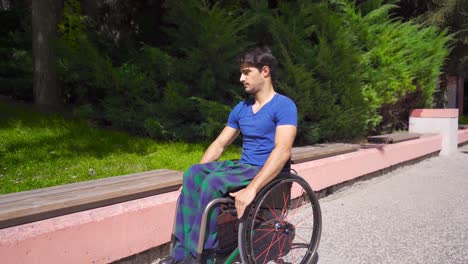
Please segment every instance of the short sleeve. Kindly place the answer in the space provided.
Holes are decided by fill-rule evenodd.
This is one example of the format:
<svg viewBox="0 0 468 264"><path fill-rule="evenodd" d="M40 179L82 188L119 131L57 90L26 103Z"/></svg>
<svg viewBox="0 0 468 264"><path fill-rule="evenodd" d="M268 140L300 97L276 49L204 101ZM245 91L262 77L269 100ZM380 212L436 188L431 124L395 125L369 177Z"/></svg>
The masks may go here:
<svg viewBox="0 0 468 264"><path fill-rule="evenodd" d="M276 121L277 126L284 125L292 125L297 127L298 117L296 104L289 98L284 96L284 99L278 106L276 113Z"/></svg>
<svg viewBox="0 0 468 264"><path fill-rule="evenodd" d="M235 106L234 108L229 115L227 123L227 127L228 126L235 129L240 129L239 122L239 114L243 104L242 102Z"/></svg>

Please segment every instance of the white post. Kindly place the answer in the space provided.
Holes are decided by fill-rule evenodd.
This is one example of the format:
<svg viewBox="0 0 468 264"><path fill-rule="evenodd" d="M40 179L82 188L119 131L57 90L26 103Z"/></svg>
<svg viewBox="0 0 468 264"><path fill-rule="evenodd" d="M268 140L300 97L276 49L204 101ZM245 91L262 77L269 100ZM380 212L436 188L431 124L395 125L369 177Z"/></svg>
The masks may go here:
<svg viewBox="0 0 468 264"><path fill-rule="evenodd" d="M409 133L434 133L442 135L442 146L440 155L449 155L457 151L458 145L458 117L459 109L416 109L411 112L409 123Z"/></svg>

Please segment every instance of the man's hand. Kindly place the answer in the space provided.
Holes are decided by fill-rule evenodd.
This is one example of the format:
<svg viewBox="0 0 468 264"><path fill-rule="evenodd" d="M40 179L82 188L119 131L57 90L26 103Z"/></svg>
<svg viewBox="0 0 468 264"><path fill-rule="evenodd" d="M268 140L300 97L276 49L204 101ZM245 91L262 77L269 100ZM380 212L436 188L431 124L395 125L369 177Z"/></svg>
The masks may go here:
<svg viewBox="0 0 468 264"><path fill-rule="evenodd" d="M233 193L230 193L230 196L235 198L235 205L239 220L242 217L247 206L254 200L256 196L256 191L251 188L246 188L241 190Z"/></svg>

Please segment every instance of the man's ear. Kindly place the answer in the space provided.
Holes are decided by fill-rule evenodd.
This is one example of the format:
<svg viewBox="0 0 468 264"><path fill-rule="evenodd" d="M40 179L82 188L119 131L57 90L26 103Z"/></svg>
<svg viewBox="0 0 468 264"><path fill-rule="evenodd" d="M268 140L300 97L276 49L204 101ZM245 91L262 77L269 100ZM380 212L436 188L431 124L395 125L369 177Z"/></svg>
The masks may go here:
<svg viewBox="0 0 468 264"><path fill-rule="evenodd" d="M261 74L262 72L263 77L268 78L266 77L270 77L270 68L267 66L263 66L262 69Z"/></svg>

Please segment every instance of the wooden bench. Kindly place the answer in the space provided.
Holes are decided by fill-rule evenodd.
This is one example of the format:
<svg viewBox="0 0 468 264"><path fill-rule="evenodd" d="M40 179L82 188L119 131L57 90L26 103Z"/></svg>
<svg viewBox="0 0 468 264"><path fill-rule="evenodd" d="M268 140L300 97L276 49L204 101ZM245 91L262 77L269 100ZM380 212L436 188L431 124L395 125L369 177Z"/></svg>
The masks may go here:
<svg viewBox="0 0 468 264"><path fill-rule="evenodd" d="M142 198L167 192L178 190L182 183L182 172L165 169L151 171L82 182L4 195L0 195L0 229L46 219L63 215ZM293 148L291 160L293 164L329 157L359 150L359 145L336 143L332 144L319 144L311 146Z"/></svg>
<svg viewBox="0 0 468 264"><path fill-rule="evenodd" d="M10 194L0 195L0 229L58 216L100 207L146 197L166 192L178 190L182 183L182 172L172 170L162 169L138 173L82 182Z"/></svg>
<svg viewBox="0 0 468 264"><path fill-rule="evenodd" d="M355 144L337 143L328 143L326 144L318 144L310 146L298 147L292 149L291 162L292 164L296 164L300 163L329 157L343 154L356 151L361 147Z"/></svg>
<svg viewBox="0 0 468 264"><path fill-rule="evenodd" d="M387 144L391 144L420 138L421 135L416 133L398 132L394 133L368 137L368 143Z"/></svg>

